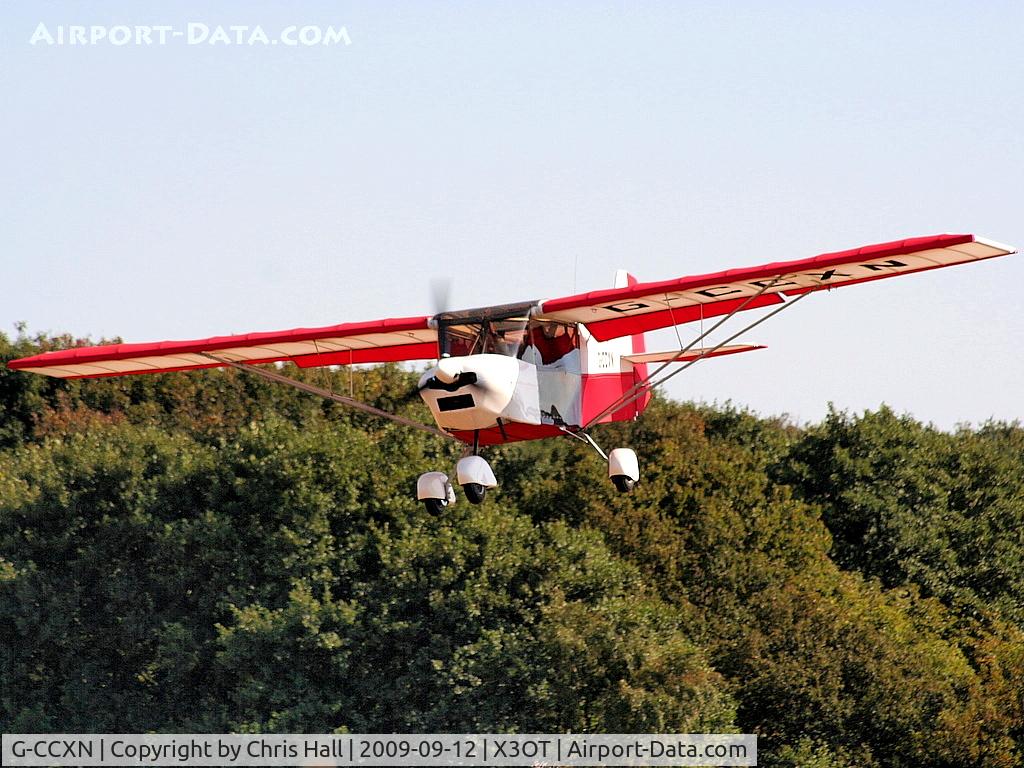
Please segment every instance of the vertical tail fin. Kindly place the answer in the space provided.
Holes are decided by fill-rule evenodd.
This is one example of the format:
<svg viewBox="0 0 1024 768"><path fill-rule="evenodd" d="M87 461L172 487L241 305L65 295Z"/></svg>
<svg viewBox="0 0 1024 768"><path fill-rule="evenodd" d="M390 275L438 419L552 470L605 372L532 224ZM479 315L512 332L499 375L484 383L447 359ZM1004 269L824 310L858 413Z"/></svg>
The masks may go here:
<svg viewBox="0 0 1024 768"><path fill-rule="evenodd" d="M634 285L639 282L633 275L621 269L616 271L613 287L620 288ZM632 353L637 354L646 352L646 345L644 333L632 334ZM637 383L645 379L648 375L648 368L647 363L633 365L633 382ZM637 400L635 405L638 413L644 410L650 399L651 394L647 393Z"/></svg>
<svg viewBox="0 0 1024 768"><path fill-rule="evenodd" d="M613 288L619 288L631 286L637 284L638 280L624 269L616 270ZM643 332L632 336L633 347L632 351L634 354L646 352L645 338ZM646 366L643 375L646 376Z"/></svg>

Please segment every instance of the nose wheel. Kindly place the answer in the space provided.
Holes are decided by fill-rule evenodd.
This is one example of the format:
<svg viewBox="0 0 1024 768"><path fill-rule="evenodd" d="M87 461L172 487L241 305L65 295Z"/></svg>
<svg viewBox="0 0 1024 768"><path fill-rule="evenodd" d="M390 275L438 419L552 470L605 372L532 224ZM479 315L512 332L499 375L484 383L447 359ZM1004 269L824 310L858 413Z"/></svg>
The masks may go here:
<svg viewBox="0 0 1024 768"><path fill-rule="evenodd" d="M463 490L469 502L474 505L482 503L486 495L487 487L478 483L467 483L462 485Z"/></svg>
<svg viewBox="0 0 1024 768"><path fill-rule="evenodd" d="M456 467L457 479L470 503L475 505L482 503L486 495L487 490L497 486L497 482L490 466L483 458L477 455L471 455L461 458Z"/></svg>

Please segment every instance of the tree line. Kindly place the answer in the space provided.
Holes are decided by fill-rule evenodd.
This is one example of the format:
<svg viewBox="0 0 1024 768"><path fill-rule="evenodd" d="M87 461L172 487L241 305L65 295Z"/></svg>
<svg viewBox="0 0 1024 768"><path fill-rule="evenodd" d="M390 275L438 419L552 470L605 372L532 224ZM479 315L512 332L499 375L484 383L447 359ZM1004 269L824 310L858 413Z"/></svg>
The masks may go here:
<svg viewBox="0 0 1024 768"><path fill-rule="evenodd" d="M455 465L458 447L227 369L82 381L61 381L0 369L0 726L6 732L333 732L746 732L760 735L760 765L823 768L866 766L1020 766L1024 756L1024 428L1002 422L944 432L883 408L861 414L832 412L820 423L801 427L741 410L657 399L639 422L600 427L603 444L635 446L642 457L642 481L631 496L613 491L601 458L570 440L550 440L499 447L487 455L503 485L479 508L460 502L440 516L429 516L412 494L418 473ZM294 375L424 420L429 418L413 392L416 374L386 366L356 371L293 370ZM0 361L79 342L71 338L0 334Z"/></svg>

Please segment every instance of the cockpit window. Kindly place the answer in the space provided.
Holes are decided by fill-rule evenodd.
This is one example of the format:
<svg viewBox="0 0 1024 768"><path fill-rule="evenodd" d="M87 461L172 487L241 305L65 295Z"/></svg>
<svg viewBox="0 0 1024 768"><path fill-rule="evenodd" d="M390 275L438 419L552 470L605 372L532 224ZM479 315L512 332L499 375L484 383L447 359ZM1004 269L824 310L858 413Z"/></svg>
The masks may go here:
<svg viewBox="0 0 1024 768"><path fill-rule="evenodd" d="M440 328L441 355L462 356L485 353L520 358L537 365L554 363L579 346L577 327L560 323L531 321L525 316L469 322L462 320L451 324L441 323Z"/></svg>
<svg viewBox="0 0 1024 768"><path fill-rule="evenodd" d="M442 324L440 329L441 335L442 354L457 356L486 353L517 357L528 326L528 317L487 320L476 322L461 322L452 325Z"/></svg>
<svg viewBox="0 0 1024 768"><path fill-rule="evenodd" d="M548 365L556 362L564 357L574 350L579 348L578 330L576 326L552 322L533 322L529 328L528 343L524 348L524 352L529 351L537 358L535 364L542 365Z"/></svg>

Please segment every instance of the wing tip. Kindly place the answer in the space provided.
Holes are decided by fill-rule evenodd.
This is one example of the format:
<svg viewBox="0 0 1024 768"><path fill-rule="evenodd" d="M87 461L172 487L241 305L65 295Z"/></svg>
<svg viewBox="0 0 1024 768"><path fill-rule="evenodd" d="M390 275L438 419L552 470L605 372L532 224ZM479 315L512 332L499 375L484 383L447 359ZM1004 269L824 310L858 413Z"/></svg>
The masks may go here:
<svg viewBox="0 0 1024 768"><path fill-rule="evenodd" d="M1015 254L1019 252L1017 248L1011 245L980 236L973 236L973 241L1004 253L998 255L1008 255Z"/></svg>

